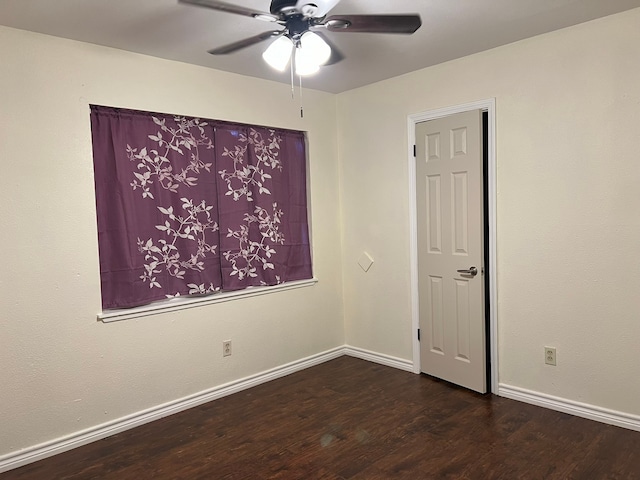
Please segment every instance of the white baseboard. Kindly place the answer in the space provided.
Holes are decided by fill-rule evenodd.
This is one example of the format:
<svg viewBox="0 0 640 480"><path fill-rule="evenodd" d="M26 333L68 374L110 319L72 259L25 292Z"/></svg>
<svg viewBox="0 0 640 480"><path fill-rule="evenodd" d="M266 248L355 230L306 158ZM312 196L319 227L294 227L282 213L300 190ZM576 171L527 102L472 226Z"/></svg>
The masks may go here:
<svg viewBox="0 0 640 480"><path fill-rule="evenodd" d="M633 415L622 412L606 409L592 405L574 401L500 383L499 386L498 395L504 397L516 400L592 420L636 431L640 431L640 416Z"/></svg>
<svg viewBox="0 0 640 480"><path fill-rule="evenodd" d="M0 457L0 473L5 472L110 436L217 399L305 369L345 355L345 347L338 347L333 349L268 370L255 375L209 389L202 392L154 407L128 416L41 444L8 454Z"/></svg>
<svg viewBox="0 0 640 480"><path fill-rule="evenodd" d="M409 372L414 372L413 362L408 360L398 358L382 354L351 346L344 346L344 354L350 356L361 359L384 365Z"/></svg>
<svg viewBox="0 0 640 480"><path fill-rule="evenodd" d="M410 372L415 371L411 361L345 345L302 359L180 399L157 406L128 416L41 444L8 454L0 457L0 473L8 471L28 464L81 446L194 407L247 389L334 359L346 355ZM504 397L589 419L633 430L640 431L640 417L552 396L500 383L497 395Z"/></svg>

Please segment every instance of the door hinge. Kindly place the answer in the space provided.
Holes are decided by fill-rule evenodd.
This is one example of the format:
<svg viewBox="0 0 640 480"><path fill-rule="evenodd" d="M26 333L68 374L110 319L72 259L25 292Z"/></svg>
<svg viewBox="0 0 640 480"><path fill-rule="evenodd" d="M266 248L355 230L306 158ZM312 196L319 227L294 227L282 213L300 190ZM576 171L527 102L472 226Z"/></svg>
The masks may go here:
<svg viewBox="0 0 640 480"><path fill-rule="evenodd" d="M421 338L420 332L420 329L417 330L417 336L419 342Z"/></svg>
<svg viewBox="0 0 640 480"><path fill-rule="evenodd" d="M414 158L417 157L417 148L415 144L413 147L413 154Z"/></svg>

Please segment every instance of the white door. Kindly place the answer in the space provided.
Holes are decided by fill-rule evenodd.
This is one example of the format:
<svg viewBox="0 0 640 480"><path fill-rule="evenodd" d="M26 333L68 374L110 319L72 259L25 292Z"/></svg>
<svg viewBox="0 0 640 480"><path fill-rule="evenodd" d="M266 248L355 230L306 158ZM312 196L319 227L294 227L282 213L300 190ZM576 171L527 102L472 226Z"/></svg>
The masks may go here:
<svg viewBox="0 0 640 480"><path fill-rule="evenodd" d="M416 180L418 240L418 273L421 371L428 374L482 393L486 392L486 361L484 295L484 253L482 147L482 112L476 110L416 124Z"/></svg>

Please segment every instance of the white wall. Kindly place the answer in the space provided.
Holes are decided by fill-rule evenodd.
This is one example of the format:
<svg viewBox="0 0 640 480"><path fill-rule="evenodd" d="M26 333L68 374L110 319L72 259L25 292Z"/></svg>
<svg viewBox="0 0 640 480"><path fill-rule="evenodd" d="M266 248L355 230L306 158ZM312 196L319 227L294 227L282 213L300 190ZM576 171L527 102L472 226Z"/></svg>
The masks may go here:
<svg viewBox="0 0 640 480"><path fill-rule="evenodd" d="M344 341L340 255L336 113L335 95L305 90L305 120L300 120L298 104L290 101L290 89L284 85L76 42L0 27L0 245L2 253L0 272L0 457L7 454L343 345ZM95 321L101 306L89 114L89 103L189 115L309 131L312 216L316 286L108 325ZM233 339L233 356L223 359L221 341Z"/></svg>
<svg viewBox="0 0 640 480"><path fill-rule="evenodd" d="M637 415L640 408L640 202L640 8L625 13L530 39L338 95L338 118L342 191L345 319L347 344L402 358L412 359L409 245L409 208L406 122L408 115L494 97L497 105L497 261L500 383ZM377 260L368 274L363 273L355 262L364 249ZM557 347L558 367L544 366L542 348L546 345Z"/></svg>

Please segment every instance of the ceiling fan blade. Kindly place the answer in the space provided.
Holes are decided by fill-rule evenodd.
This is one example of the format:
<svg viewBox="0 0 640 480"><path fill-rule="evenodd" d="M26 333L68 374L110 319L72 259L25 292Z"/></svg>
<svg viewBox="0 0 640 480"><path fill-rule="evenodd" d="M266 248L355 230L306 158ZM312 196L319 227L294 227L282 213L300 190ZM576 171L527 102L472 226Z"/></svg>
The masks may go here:
<svg viewBox="0 0 640 480"><path fill-rule="evenodd" d="M332 65L342 61L345 57L344 55L327 36L318 31L314 31L314 33L322 38L329 46L331 50L331 54L328 61L323 65Z"/></svg>
<svg viewBox="0 0 640 480"><path fill-rule="evenodd" d="M412 34L422 25L420 16L416 14L412 15L337 15L326 18L321 24L325 26L329 31L338 32L388 33Z"/></svg>
<svg viewBox="0 0 640 480"><path fill-rule="evenodd" d="M215 10L246 16L262 20L275 22L282 19L280 17L269 13L253 10L245 7L239 6L216 0L178 0L179 3L187 4L209 8Z"/></svg>
<svg viewBox="0 0 640 480"><path fill-rule="evenodd" d="M207 52L213 55L222 55L232 53L245 48L269 39L280 36L286 32L284 31L269 31L229 44L210 50Z"/></svg>

